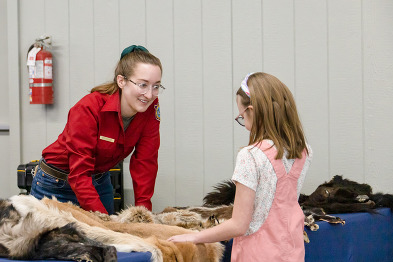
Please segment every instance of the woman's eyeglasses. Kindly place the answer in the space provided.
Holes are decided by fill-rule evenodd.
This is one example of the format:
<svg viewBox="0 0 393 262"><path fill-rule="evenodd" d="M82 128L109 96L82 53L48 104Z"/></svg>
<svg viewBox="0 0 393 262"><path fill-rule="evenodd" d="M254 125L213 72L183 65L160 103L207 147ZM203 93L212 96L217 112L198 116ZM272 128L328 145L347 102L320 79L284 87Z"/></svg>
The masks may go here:
<svg viewBox="0 0 393 262"><path fill-rule="evenodd" d="M235 119L235 121L237 121L241 126L245 126L245 120L243 116L242 115L250 108L248 107L240 113Z"/></svg>
<svg viewBox="0 0 393 262"><path fill-rule="evenodd" d="M153 96L157 96L162 93L165 89L165 87L160 84L156 84L149 86L148 84L144 83L137 83L131 80L132 79L127 79L127 77L125 76L123 76L125 80L127 80L129 81L138 87L139 91L139 93L143 95L147 93L150 89L152 92Z"/></svg>

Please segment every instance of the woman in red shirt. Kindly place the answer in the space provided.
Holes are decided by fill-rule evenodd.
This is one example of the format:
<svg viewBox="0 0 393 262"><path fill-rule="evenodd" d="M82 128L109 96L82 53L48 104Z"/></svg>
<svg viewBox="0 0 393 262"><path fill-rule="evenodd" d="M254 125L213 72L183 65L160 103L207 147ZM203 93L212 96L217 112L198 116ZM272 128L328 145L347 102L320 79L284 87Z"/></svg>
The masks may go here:
<svg viewBox="0 0 393 262"><path fill-rule="evenodd" d="M133 45L123 50L120 60L117 65L113 82L94 87L89 94L84 97L71 108L68 115L68 120L64 130L55 142L43 150L41 159L32 182L31 194L39 199L55 196L59 201L64 202L70 201L86 210L97 211L110 214L114 213L113 188L111 184L109 170L126 157L133 151L130 163L130 171L133 182L135 201L135 205L152 209L151 199L154 189L158 166L157 162L160 139L159 133L160 115L158 96L165 88L161 85L162 67L160 60L143 47Z"/></svg>

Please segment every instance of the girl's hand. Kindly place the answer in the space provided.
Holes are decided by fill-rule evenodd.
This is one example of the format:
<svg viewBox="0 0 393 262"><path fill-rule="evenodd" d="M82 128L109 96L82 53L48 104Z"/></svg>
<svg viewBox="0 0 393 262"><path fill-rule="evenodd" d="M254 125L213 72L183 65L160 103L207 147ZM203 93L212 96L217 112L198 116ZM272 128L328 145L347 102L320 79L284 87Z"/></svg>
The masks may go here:
<svg viewBox="0 0 393 262"><path fill-rule="evenodd" d="M167 239L168 241L175 242L189 242L196 243L196 234L198 233L192 233L188 234L185 234L173 236Z"/></svg>

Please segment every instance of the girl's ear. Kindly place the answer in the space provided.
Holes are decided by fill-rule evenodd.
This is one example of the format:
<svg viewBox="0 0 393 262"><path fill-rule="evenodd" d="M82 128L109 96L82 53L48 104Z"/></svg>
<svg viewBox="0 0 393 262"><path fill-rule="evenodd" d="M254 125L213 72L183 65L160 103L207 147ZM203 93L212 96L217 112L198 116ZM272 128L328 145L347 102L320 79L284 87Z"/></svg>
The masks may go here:
<svg viewBox="0 0 393 262"><path fill-rule="evenodd" d="M118 74L116 78L117 84L119 87L120 88L122 89L126 84L126 79L123 77L125 76L119 75Z"/></svg>

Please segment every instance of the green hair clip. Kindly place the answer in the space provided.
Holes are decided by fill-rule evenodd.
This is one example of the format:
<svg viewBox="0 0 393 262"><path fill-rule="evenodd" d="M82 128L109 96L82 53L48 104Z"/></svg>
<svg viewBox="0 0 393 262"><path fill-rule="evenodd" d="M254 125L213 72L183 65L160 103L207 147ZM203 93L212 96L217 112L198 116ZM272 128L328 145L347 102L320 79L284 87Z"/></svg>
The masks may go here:
<svg viewBox="0 0 393 262"><path fill-rule="evenodd" d="M132 45L128 47L123 50L121 54L121 58L119 59L121 59L126 55L137 50L138 51L149 52L145 47L137 45Z"/></svg>

